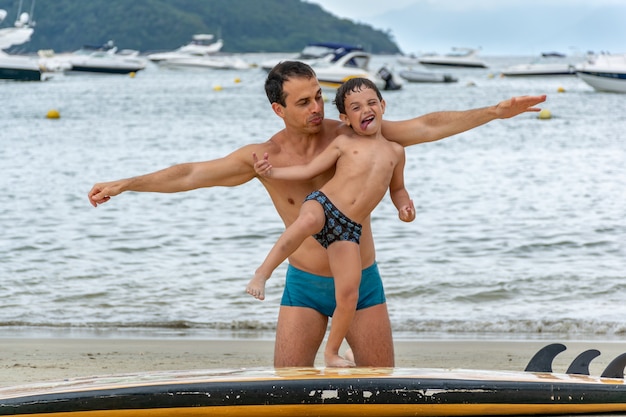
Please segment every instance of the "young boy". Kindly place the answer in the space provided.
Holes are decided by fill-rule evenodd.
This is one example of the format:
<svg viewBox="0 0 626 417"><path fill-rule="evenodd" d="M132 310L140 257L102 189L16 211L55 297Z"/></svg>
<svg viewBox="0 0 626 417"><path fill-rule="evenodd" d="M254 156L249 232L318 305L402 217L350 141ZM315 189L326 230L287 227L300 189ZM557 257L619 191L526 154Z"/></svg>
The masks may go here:
<svg viewBox="0 0 626 417"><path fill-rule="evenodd" d="M346 82L338 89L335 100L342 121L353 129L355 135L340 135L320 154L307 165L273 168L265 154L261 161L254 155L256 174L277 179L298 180L311 179L335 165L335 175L318 190L310 194L306 199L295 222L288 227L278 240L247 286L246 291L257 299L264 300L265 284L275 269L311 235L326 248L330 266L334 278L336 306L324 355L326 367L343 367L354 366L353 362L339 356L339 348L347 332L357 307L362 266L358 247L362 223L382 199L388 189L402 221L409 222L415 219L415 211L404 184L403 172L405 161L404 149L400 144L386 140L381 133L382 117L386 106L380 92L372 81L362 78L355 78Z"/></svg>

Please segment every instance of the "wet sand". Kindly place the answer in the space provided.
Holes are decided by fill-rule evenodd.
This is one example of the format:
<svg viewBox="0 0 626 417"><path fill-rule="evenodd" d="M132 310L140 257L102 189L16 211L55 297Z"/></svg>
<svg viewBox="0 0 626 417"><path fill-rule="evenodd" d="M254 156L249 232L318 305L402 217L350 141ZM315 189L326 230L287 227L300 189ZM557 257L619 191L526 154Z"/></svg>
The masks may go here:
<svg viewBox="0 0 626 417"><path fill-rule="evenodd" d="M165 370L234 369L258 367L271 367L273 360L273 341L259 340L138 339L81 338L0 338L0 386L5 387L43 381L61 380L69 378ZM451 368L522 371L536 351L553 341L451 340L428 340L424 341L395 341L396 366L406 368ZM563 343L569 348L557 356L553 366L554 372L565 372L570 363L578 354L587 349L598 349L602 354L590 364L591 375L599 375L613 358L626 351L626 343L608 341L556 341ZM323 357L319 353L315 365L323 368Z"/></svg>

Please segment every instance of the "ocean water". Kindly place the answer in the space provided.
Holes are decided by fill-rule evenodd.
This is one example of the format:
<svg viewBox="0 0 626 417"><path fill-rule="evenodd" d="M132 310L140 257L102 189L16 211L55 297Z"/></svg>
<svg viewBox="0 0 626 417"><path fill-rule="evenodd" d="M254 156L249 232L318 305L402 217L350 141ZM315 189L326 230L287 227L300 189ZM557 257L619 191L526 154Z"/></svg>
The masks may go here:
<svg viewBox="0 0 626 417"><path fill-rule="evenodd" d="M283 126L272 112L263 91L264 71L176 71L151 67L135 76L57 76L44 83L0 83L4 106L0 118L0 331L3 335L110 335L176 337L272 338L284 281L285 264L269 280L266 301L258 302L243 292L248 279L284 228L262 186L256 180L240 187L204 189L175 194L126 193L95 209L88 202L87 193L94 183L142 174L183 162L214 159L248 143L264 141ZM620 340L626 337L626 140L626 95L595 92L577 77L500 78L497 71L508 64L528 61L529 57L494 57L488 70L448 70L460 79L454 84L408 84L401 91L383 92L387 105L386 119L399 120L438 110L459 110L487 106L516 95L549 94L544 107L552 112L551 120L539 120L535 112L497 121L444 140L407 148L406 185L417 207L417 220L410 224L400 222L388 197L373 212L372 222L395 338L400 339L445 338L594 339ZM375 57L373 67L394 63L394 57ZM61 118L53 121L45 117L50 108L59 110ZM326 105L326 117L338 117L330 99ZM256 62L264 57L251 54L244 59Z"/></svg>

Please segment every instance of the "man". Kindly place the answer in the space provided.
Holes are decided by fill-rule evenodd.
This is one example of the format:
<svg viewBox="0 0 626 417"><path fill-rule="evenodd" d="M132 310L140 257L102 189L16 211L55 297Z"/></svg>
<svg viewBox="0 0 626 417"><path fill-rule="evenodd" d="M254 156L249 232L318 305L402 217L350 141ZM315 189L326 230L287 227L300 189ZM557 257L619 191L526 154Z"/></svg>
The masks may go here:
<svg viewBox="0 0 626 417"><path fill-rule="evenodd" d="M87 196L94 207L125 191L173 193L207 187L240 185L257 177L251 155L268 155L274 167L306 164L325 149L340 133L349 133L349 128L338 121L324 119L324 101L319 83L312 69L304 63L289 61L278 64L268 75L264 88L275 114L283 120L285 127L266 142L245 146L224 157L209 161L181 164L145 175L116 181L95 184ZM405 146L438 140L473 128L499 118L508 118L530 111L540 111L534 106L546 100L546 95L511 98L493 106L465 111L436 112L405 121L383 121L383 136ZM329 317L305 299L292 300L283 295L277 323L274 359L275 367L300 366L313 366L316 354L325 335ZM346 337L357 366L393 367L394 363L393 344L387 306L384 302L357 310ZM284 223L288 227L298 216L300 207L306 196L326 183L333 176L334 168L309 180L299 182L260 178ZM327 287L333 285L326 251L310 236L289 258L290 269L286 278L286 290L291 284L290 272L296 277L307 274L318 278L328 277ZM364 282L381 282L375 265L375 252L369 216L362 224L360 243L362 268L368 275Z"/></svg>

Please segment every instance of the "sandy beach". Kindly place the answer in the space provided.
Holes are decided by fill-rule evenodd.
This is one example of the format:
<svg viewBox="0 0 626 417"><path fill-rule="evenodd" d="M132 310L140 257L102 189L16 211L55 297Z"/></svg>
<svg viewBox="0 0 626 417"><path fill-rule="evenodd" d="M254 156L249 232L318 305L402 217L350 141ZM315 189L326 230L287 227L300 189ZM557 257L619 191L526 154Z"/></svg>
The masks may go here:
<svg viewBox="0 0 626 417"><path fill-rule="evenodd" d="M0 338L0 386L5 387L30 383L82 377L162 370L233 369L257 367L271 367L273 359L273 341L261 340L136 339L84 338ZM435 368L453 368L499 370L523 370L530 359L537 350L554 341L434 340L420 341L396 341L396 367ZM565 344L568 349L556 357L553 368L554 372L565 372L569 364L578 354L587 349L598 349L602 354L590 364L591 375L600 375L608 363L618 355L626 352L626 343L599 341L556 341ZM315 367L323 367L323 357L318 353Z"/></svg>

